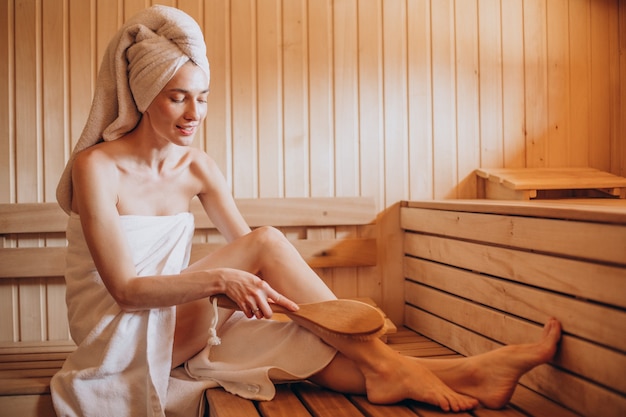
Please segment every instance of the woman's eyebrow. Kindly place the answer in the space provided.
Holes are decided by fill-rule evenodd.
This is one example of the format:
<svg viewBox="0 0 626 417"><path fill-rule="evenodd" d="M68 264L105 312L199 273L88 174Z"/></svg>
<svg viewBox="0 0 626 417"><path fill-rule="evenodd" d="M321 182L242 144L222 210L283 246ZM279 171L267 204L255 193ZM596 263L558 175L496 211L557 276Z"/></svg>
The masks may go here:
<svg viewBox="0 0 626 417"><path fill-rule="evenodd" d="M172 88L167 91L172 92L177 92L185 94L192 93L192 91L182 88ZM209 89L207 89L200 91L199 94L207 94L209 93Z"/></svg>

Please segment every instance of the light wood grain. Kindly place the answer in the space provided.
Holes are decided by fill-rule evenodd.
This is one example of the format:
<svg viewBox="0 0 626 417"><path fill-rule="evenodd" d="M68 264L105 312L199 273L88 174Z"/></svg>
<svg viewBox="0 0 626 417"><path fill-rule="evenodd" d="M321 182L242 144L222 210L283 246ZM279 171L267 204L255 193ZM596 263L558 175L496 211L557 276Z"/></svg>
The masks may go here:
<svg viewBox="0 0 626 417"><path fill-rule="evenodd" d="M427 209L407 209L401 212L403 226L408 229L472 240L476 239L494 244L548 253L554 253L583 259L614 263L624 265L626 261L623 249L626 245L626 225L610 225L597 223L581 222L574 227L567 221L500 215L496 216L478 213L431 211Z"/></svg>
<svg viewBox="0 0 626 417"><path fill-rule="evenodd" d="M477 167L571 167L588 166L624 175L624 156L620 72L619 12L618 0L557 0L549 4L542 1L501 0L452 2L316 1L254 1L250 2L182 0L165 2L189 12L205 31L212 74L208 119L193 143L214 157L238 197L328 196L373 195L380 210L402 199L445 197L474 197L477 192L470 170ZM149 3L139 0L122 0L112 5L52 0L16 8L16 0L9 0L1 7L8 36L2 42L3 116L0 202L53 201L57 178L87 118L98 68L107 41L120 24Z"/></svg>
<svg viewBox="0 0 626 417"><path fill-rule="evenodd" d="M539 327L550 317L556 317L562 324L563 333L556 356L549 366L540 366L522 377L521 382L528 389L540 392L549 399L583 415L609 415L617 417L626 407L626 384L622 376L626 363L626 345L621 335L625 333L626 313L626 267L623 262L623 239L626 235L623 204L588 204L464 201L434 202L408 202L402 209L402 224L405 229L404 252L405 298L406 302L405 321L406 325L465 355L473 355L490 350L501 344L525 343L539 337ZM533 415L561 415L561 411L551 401L542 405L527 397L526 389L512 399L514 405ZM609 257L598 256L600 251L609 251L612 244L620 247ZM471 227L464 231L467 214L477 216ZM527 234L524 244L517 240L520 225ZM547 230L560 239L551 239L542 233ZM507 218L505 227L500 221Z"/></svg>
<svg viewBox="0 0 626 417"><path fill-rule="evenodd" d="M623 295L626 294L626 272L624 268L544 255L526 251L520 251L458 240L420 234L406 234L404 241L405 252L412 256L485 274L504 278L511 281L568 295L579 299L590 300L626 309L626 300ZM605 291L611 287L614 291Z"/></svg>
<svg viewBox="0 0 626 417"><path fill-rule="evenodd" d="M243 415L253 417L259 416L259 414L255 408L253 403L243 398L228 393L220 388L215 389L210 389L206 391L206 397L208 401L208 407L209 417L239 417Z"/></svg>

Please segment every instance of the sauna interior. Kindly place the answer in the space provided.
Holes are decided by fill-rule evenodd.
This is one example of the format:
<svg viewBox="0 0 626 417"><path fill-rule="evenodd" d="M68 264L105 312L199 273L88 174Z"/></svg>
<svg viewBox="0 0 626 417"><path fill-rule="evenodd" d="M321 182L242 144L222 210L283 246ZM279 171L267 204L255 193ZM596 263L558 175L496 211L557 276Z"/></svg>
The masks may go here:
<svg viewBox="0 0 626 417"><path fill-rule="evenodd" d="M1 0L0 15L0 204L54 202L58 179L87 119L100 61L109 39L126 19L151 4L164 4L181 8L197 20L204 32L212 74L207 118L194 143L217 161L237 199L345 197L371 197L381 222L388 221L384 213L398 214L400 202L483 198L476 169L590 168L626 178L626 3L617 0L123 0ZM0 344L69 340L62 278L5 279L0 284ZM375 301L399 327L405 323L401 264L382 275L363 267L324 272L324 278L339 298L366 297ZM59 246L64 236L1 236L3 247ZM335 233L350 235L355 230L348 228Z"/></svg>

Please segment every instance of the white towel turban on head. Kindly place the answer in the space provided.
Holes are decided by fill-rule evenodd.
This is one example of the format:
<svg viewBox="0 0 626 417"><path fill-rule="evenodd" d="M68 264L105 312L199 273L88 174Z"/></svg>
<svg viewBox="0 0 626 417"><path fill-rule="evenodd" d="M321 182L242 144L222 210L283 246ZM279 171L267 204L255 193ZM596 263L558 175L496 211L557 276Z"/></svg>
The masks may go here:
<svg viewBox="0 0 626 417"><path fill-rule="evenodd" d="M143 10L126 22L109 43L99 72L93 101L87 122L65 168L57 188L57 200L65 212L70 213L72 194L71 167L77 153L103 140L108 141L118 139L135 128L142 114L179 68L189 61L193 62L203 70L210 80L209 64L206 55L206 48L202 32L195 20L182 11L175 8L158 5Z"/></svg>

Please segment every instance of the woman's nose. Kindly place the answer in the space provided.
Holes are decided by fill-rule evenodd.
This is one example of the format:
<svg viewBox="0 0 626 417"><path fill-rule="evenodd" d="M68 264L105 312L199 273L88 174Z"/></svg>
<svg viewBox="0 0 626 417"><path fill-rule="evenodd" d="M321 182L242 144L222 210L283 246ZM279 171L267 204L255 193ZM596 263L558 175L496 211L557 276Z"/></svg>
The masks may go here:
<svg viewBox="0 0 626 417"><path fill-rule="evenodd" d="M188 120L198 120L200 116L199 108L199 104L197 102L193 101L189 101L187 106L186 107L184 117Z"/></svg>

